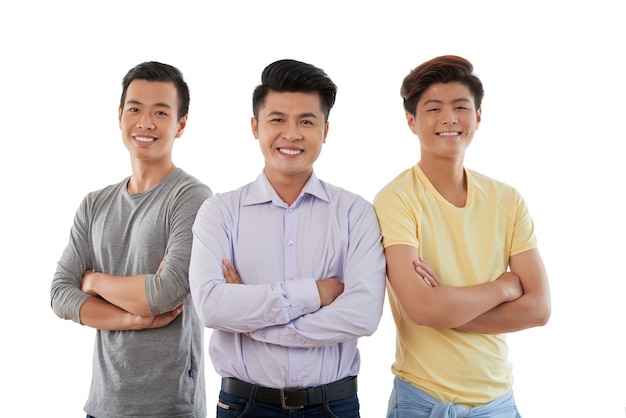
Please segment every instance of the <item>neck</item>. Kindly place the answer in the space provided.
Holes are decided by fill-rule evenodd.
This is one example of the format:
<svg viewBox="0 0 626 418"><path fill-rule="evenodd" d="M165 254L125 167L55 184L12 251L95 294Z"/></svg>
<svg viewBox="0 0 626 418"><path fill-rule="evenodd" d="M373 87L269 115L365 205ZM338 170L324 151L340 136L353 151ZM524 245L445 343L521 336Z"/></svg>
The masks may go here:
<svg viewBox="0 0 626 418"><path fill-rule="evenodd" d="M176 169L175 165L171 162L169 164L151 165L136 161L133 161L132 166L132 174L127 186L127 190L129 194L139 193L148 190L153 187L169 174Z"/></svg>
<svg viewBox="0 0 626 418"><path fill-rule="evenodd" d="M294 203L302 191L312 172L305 175L289 176L272 174L267 172L267 169L265 173L268 180L281 199L290 206Z"/></svg>
<svg viewBox="0 0 626 418"><path fill-rule="evenodd" d="M430 161L422 158L418 164L431 183L444 198L455 206L464 207L467 197L467 182L462 160L458 160Z"/></svg>

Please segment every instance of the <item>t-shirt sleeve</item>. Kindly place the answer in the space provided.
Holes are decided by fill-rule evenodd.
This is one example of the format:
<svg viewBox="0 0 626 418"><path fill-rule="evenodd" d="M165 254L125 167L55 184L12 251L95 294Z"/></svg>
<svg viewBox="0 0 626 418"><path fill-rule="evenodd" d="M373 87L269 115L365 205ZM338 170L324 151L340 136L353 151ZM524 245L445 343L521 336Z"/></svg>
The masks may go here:
<svg viewBox="0 0 626 418"><path fill-rule="evenodd" d="M394 188L387 186L376 195L374 201L374 206L379 222L383 239L382 240L384 248L394 245L408 245L419 249L418 234L418 214L416 206L410 203L410 199L407 195Z"/></svg>
<svg viewBox="0 0 626 418"><path fill-rule="evenodd" d="M537 240L534 231L534 223L530 215L527 205L521 195L516 190L515 195L516 201L514 227L512 239L511 243L510 256L513 256L537 247Z"/></svg>

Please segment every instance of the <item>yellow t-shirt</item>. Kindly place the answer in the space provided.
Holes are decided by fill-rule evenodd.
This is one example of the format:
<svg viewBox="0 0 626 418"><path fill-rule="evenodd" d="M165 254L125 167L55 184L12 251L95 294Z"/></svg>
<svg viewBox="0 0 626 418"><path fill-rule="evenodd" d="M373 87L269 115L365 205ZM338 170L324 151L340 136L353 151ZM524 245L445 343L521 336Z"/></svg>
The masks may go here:
<svg viewBox="0 0 626 418"><path fill-rule="evenodd" d="M395 245L408 245L417 248L418 252L434 270L444 286L467 286L495 280L508 269L509 257L536 247L533 222L521 196L514 188L465 168L467 180L467 198L465 208L456 207L441 196L419 167L416 165L402 173L382 189L375 197L374 204L379 220L385 248ZM470 406L486 403L506 393L513 385L512 367L508 359L508 348L505 334L482 334L419 326L409 319L401 309L392 289L388 286L390 306L397 327L396 358L391 370L395 375L432 395L439 400Z"/></svg>

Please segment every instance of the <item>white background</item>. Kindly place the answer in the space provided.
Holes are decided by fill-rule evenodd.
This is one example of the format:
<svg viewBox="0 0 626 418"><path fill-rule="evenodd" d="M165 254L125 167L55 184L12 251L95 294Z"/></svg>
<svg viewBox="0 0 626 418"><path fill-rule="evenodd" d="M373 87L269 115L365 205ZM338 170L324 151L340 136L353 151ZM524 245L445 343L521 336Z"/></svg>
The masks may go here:
<svg viewBox="0 0 626 418"><path fill-rule="evenodd" d="M230 190L254 179L263 166L260 151L250 132L251 94L265 66L276 59L295 58L322 67L339 86L337 104L331 113L329 138L315 169L321 179L357 192L368 200L395 175L420 159L417 141L406 126L398 89L404 76L419 63L439 55L456 54L471 59L486 88L482 123L467 156L466 166L515 186L527 200L551 282L553 313L548 326L512 334L509 339L516 378L515 394L524 418L563 417L607 418L624 417L626 391L624 267L624 208L626 101L626 36L620 2L598 1L370 1L127 1L88 2L64 1L4 2L0 6L0 178L2 234L0 306L4 311L0 368L0 417L80 417L90 382L93 330L56 317L49 307L49 289L55 265L67 241L74 213L85 193L120 180L130 174L129 158L122 144L116 118L122 78L128 69L145 60L159 60L181 68L192 90L188 128L175 147L174 162L209 185L215 193ZM376 334L361 340L360 398L363 418L383 417L391 387L395 329L387 309ZM209 362L207 369L209 416L213 416L219 381Z"/></svg>

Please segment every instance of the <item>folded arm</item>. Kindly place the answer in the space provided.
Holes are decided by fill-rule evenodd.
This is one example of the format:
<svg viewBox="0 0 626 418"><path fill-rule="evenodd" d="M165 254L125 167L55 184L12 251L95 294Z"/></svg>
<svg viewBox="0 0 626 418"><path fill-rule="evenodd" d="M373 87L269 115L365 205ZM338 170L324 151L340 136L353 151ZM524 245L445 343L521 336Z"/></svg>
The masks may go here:
<svg viewBox="0 0 626 418"><path fill-rule="evenodd" d="M438 328L456 328L469 322L504 302L508 302L518 299L522 294L522 289L519 277L513 273L505 273L496 280L476 285L460 287L434 285L425 277L417 272L413 261L420 259L416 248L406 245L394 245L386 248L385 253L387 264L387 276L392 289L404 311L411 320L420 325Z"/></svg>
<svg viewBox="0 0 626 418"><path fill-rule="evenodd" d="M511 272L517 275L520 279L524 294L516 300L501 304L458 327L460 330L483 333L499 333L512 332L537 326L544 326L549 319L551 312L551 306L549 286L546 271L538 249L534 248L511 257L509 262Z"/></svg>
<svg viewBox="0 0 626 418"><path fill-rule="evenodd" d="M351 209L349 243L341 263L344 269L340 272L344 286L342 293L328 304L317 311L298 317L285 325L268 327L251 333L252 338L265 342L288 347L320 347L353 340L363 336L371 335L377 328L382 315L385 293L385 261L377 219L371 206L364 204ZM318 288L328 283L330 279L316 281ZM324 298L322 289L319 294Z"/></svg>
<svg viewBox="0 0 626 418"><path fill-rule="evenodd" d="M150 313L145 288L146 274L130 276L116 276L87 270L84 274L81 283L81 291L92 296L99 296L110 304L114 305L122 310L135 315L149 317ZM85 322L82 313L81 308L81 321ZM107 315L104 311L101 316L106 317ZM97 309L94 305L93 310Z"/></svg>
<svg viewBox="0 0 626 418"><path fill-rule="evenodd" d="M80 311L80 317L83 324L101 330L113 330L117 331L126 330L138 330L154 328L159 328L169 324L182 312L182 305L171 311L155 316L141 316L130 313L98 297L92 296L85 301L81 306Z"/></svg>

